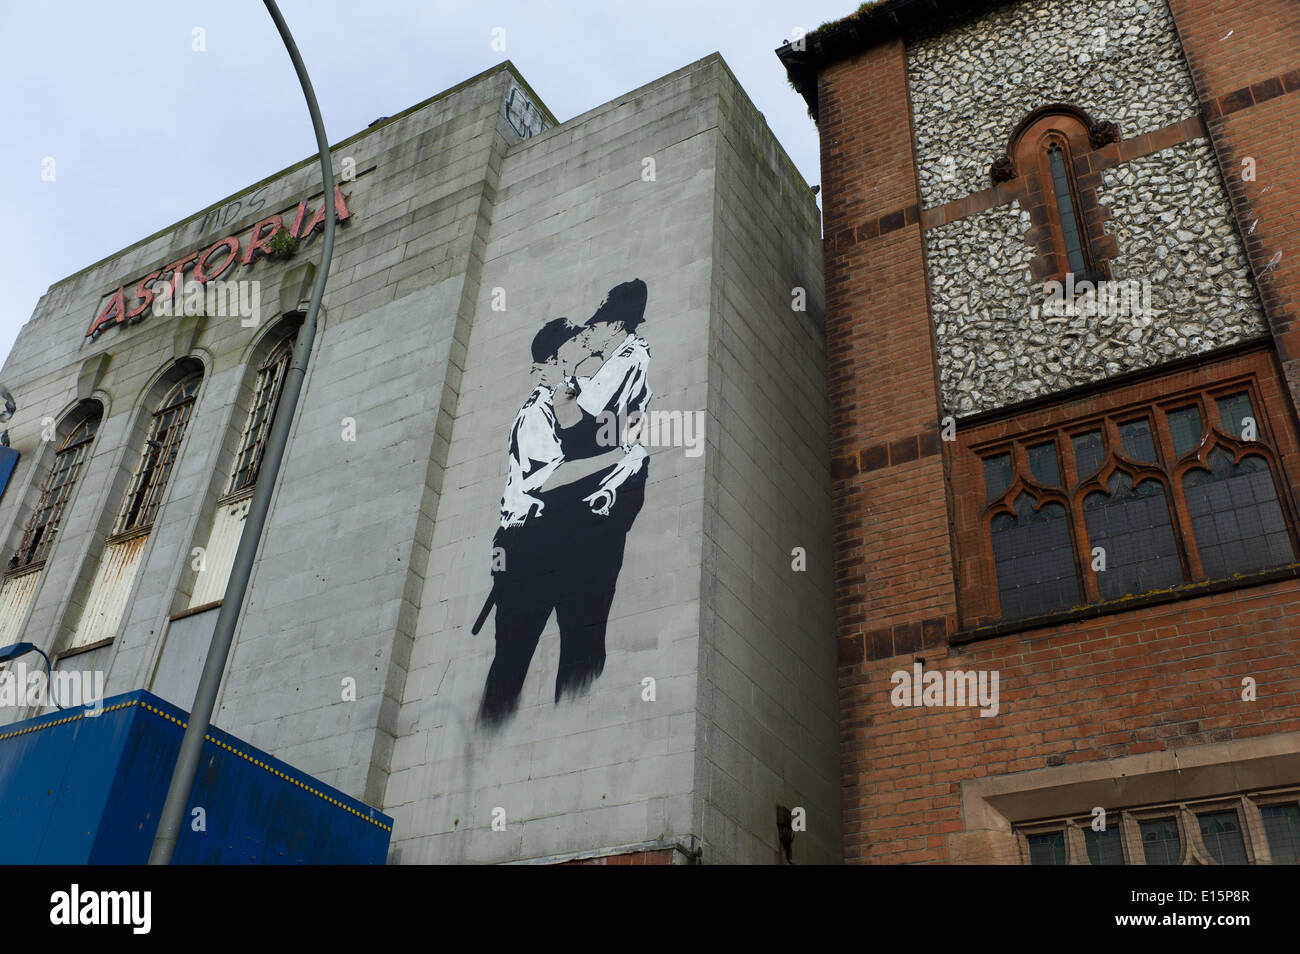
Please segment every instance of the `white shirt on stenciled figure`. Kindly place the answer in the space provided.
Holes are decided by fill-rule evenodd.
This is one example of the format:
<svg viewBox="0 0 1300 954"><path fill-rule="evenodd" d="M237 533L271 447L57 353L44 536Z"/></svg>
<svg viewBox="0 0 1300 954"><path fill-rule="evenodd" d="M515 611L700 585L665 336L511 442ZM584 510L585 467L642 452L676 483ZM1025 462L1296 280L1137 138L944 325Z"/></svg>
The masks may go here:
<svg viewBox="0 0 1300 954"><path fill-rule="evenodd" d="M648 382L648 367L650 356L647 341L630 333L592 376L571 378L571 383L576 385L578 405L599 422L603 412L614 412L622 419L628 412L644 412L652 395Z"/></svg>
<svg viewBox="0 0 1300 954"><path fill-rule="evenodd" d="M591 377L570 377L568 386L577 392L575 404L601 426L610 412L614 414L623 456L601 480L598 490L584 499L598 515L608 515L616 499L618 487L641 470L647 455L640 439L641 428L624 428L629 414L644 414L652 394L648 384L649 347L645 340L631 333ZM536 386L517 414L511 433L507 479L501 507L501 527L520 527L528 518L541 515L544 506L537 494L565 461L554 403L555 388L543 384Z"/></svg>
<svg viewBox="0 0 1300 954"><path fill-rule="evenodd" d="M564 461L554 409L554 388L540 383L525 401L515 419L510 435L507 480L501 504L501 526L509 528L521 526L528 517L543 512L543 503L535 494L550 476Z"/></svg>
<svg viewBox="0 0 1300 954"><path fill-rule="evenodd" d="M593 376L571 378L570 382L577 392L577 405L595 420L599 432L608 427L607 420L613 414L612 424L617 430L617 441L625 454L601 481L598 490L584 499L600 516L608 514L617 497L617 490L626 480L640 471L647 456L640 436L643 429L638 423L647 410L653 392L648 383L649 346L644 339L630 333Z"/></svg>

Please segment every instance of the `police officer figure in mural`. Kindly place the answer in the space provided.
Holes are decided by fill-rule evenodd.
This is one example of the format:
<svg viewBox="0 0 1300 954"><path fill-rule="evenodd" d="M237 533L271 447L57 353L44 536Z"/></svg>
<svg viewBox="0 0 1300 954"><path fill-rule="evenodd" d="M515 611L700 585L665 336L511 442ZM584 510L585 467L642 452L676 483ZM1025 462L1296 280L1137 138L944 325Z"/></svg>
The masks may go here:
<svg viewBox="0 0 1300 954"><path fill-rule="evenodd" d="M545 324L532 341L533 370L538 382L517 415L510 434L508 468L499 528L494 537L493 588L472 630L477 633L495 602L495 655L486 680L478 721L485 726L496 726L514 713L537 642L553 610L560 630L560 652L554 699L580 694L602 673L605 660L605 635L628 532L642 505L649 464L638 426L652 395L647 379L649 348L635 331L643 321L648 288L636 279L614 287L584 326L559 317Z"/></svg>

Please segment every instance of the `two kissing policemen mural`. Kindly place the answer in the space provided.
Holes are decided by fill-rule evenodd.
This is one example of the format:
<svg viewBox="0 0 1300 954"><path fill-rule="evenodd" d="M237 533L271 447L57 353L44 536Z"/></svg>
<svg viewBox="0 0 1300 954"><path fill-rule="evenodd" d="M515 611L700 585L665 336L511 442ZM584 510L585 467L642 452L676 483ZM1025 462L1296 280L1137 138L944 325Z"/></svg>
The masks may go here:
<svg viewBox="0 0 1300 954"><path fill-rule="evenodd" d="M476 634L492 602L496 603L496 652L484 689L479 718L491 725L513 712L541 632L554 610L560 628L560 654L554 698L583 691L604 669L606 628L622 561L626 535L642 506L648 469L647 451L641 442L642 423L652 393L648 384L649 347L635 331L644 320L647 285L638 279L616 286L584 325L562 317L547 322L532 339L533 374L537 383L519 411L510 433L508 473L501 503L501 525L494 539L492 592L473 630Z"/></svg>

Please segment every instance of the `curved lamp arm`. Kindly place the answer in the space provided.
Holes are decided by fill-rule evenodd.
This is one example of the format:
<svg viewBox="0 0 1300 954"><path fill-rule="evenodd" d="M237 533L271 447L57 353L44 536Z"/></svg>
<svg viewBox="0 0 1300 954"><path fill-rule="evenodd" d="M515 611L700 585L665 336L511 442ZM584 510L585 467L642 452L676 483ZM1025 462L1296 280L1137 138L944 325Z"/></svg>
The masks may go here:
<svg viewBox="0 0 1300 954"><path fill-rule="evenodd" d="M36 652L44 659L47 669L47 684L50 689L50 698L54 703L57 709L63 710L62 706L54 699L53 692L52 669L51 661L47 654L33 643L27 642L20 642L0 649L0 663L7 662L12 659L30 652Z"/></svg>

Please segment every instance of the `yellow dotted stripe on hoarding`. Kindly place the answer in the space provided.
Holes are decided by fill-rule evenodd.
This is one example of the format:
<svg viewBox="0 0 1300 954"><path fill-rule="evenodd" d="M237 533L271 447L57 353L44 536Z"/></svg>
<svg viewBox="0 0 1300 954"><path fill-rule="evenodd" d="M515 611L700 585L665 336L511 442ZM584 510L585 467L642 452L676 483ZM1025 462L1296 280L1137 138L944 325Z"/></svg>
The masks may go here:
<svg viewBox="0 0 1300 954"><path fill-rule="evenodd" d="M209 734L205 734L205 740L212 742L219 747L237 756L349 813L391 833L392 828L345 803L309 786L285 773L233 747L214 738ZM86 717L84 710L78 713L33 726L6 733L0 734L0 741L76 721ZM157 708L139 700L130 700L110 706L104 707L101 714L139 705L144 709L183 728L187 728L187 723Z"/></svg>
<svg viewBox="0 0 1300 954"><path fill-rule="evenodd" d="M355 816L391 833L392 829L379 821L341 801L315 789L242 751L214 738L209 734L205 734L205 740L234 755L243 759L285 781ZM141 707L184 728L188 727L186 723L157 708L142 702Z"/></svg>
<svg viewBox="0 0 1300 954"><path fill-rule="evenodd" d="M0 734L0 741L76 721L85 718L84 710L78 713L37 725L6 733ZM131 700L103 708L101 714L137 705L138 700Z"/></svg>

